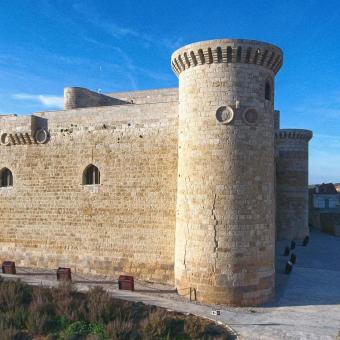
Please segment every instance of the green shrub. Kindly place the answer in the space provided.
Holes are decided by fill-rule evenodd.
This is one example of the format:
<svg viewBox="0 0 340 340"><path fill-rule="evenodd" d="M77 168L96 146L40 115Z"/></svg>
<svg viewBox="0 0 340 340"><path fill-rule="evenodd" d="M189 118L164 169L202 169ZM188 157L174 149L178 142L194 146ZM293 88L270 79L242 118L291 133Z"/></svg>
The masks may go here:
<svg viewBox="0 0 340 340"><path fill-rule="evenodd" d="M83 321L76 321L68 326L64 332L64 336L71 340L71 339L75 339L78 337L85 336L89 334L90 332L90 328L88 323Z"/></svg>
<svg viewBox="0 0 340 340"><path fill-rule="evenodd" d="M86 339L90 338L93 339L104 340L105 338L105 333L104 326L102 325L96 324L92 324L88 322L84 321L78 321L71 324L62 332L61 331L60 338L62 339L69 340Z"/></svg>

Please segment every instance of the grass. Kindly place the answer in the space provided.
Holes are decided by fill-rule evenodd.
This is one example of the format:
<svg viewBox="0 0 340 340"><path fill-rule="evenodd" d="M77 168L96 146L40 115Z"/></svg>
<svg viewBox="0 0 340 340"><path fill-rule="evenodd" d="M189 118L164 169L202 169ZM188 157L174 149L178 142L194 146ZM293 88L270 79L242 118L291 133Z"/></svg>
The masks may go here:
<svg viewBox="0 0 340 340"><path fill-rule="evenodd" d="M115 299L100 287L92 288L87 294L74 291L71 284L62 284L57 288L31 287L19 281L3 281L0 277L0 340L20 340L30 339L49 340L69 340L146 339L233 339L225 328L207 320L190 315L185 315L180 313L170 312L158 307Z"/></svg>

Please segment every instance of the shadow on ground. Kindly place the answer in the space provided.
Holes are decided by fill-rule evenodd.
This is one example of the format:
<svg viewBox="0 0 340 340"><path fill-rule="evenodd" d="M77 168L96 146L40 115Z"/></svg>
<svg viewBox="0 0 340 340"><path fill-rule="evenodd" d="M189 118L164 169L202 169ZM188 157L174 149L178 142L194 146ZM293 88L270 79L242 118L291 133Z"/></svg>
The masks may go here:
<svg viewBox="0 0 340 340"><path fill-rule="evenodd" d="M298 243L293 251L297 257L297 261L293 268L292 272L288 275L284 273L285 266L290 257L283 256L284 248L290 245L290 241L282 241L277 243L276 248L276 294L274 298L263 306L264 307L302 306L313 305L331 305L340 304L340 238L316 231L311 231L309 244L305 247Z"/></svg>

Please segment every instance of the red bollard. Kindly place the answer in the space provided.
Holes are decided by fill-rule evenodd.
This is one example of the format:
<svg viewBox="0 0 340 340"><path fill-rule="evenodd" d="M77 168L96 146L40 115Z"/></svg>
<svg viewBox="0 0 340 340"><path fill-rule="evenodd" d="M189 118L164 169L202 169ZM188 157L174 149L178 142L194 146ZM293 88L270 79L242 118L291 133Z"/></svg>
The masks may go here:
<svg viewBox="0 0 340 340"><path fill-rule="evenodd" d="M71 273L71 269L70 268L66 268L60 267L57 270L57 280L68 281L72 281Z"/></svg>
<svg viewBox="0 0 340 340"><path fill-rule="evenodd" d="M119 277L118 283L120 291L121 290L127 290L134 291L134 280L133 276L121 275Z"/></svg>
<svg viewBox="0 0 340 340"><path fill-rule="evenodd" d="M16 270L15 263L14 261L4 261L2 264L2 272L5 274L16 274Z"/></svg>

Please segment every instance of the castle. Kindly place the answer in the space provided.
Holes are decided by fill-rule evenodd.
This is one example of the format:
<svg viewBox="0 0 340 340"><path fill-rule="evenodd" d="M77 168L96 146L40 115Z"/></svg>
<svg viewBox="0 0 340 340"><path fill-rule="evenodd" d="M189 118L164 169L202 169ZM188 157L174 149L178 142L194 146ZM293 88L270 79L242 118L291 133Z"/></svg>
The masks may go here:
<svg viewBox="0 0 340 340"><path fill-rule="evenodd" d="M308 143L312 136L311 130L279 129L279 112L274 110L274 77L282 65L283 57L281 49L271 44L250 40L223 39L193 43L173 52L171 65L179 80L179 88L102 94L79 88L65 88L65 110L50 112L41 112L28 116L0 115L0 260L15 260L18 266L49 268L68 266L74 271L111 276L127 272L139 279L175 284L180 294L188 296L190 288L195 288L199 301L243 306L264 303L274 294L275 258L275 239L300 239L308 235Z"/></svg>

